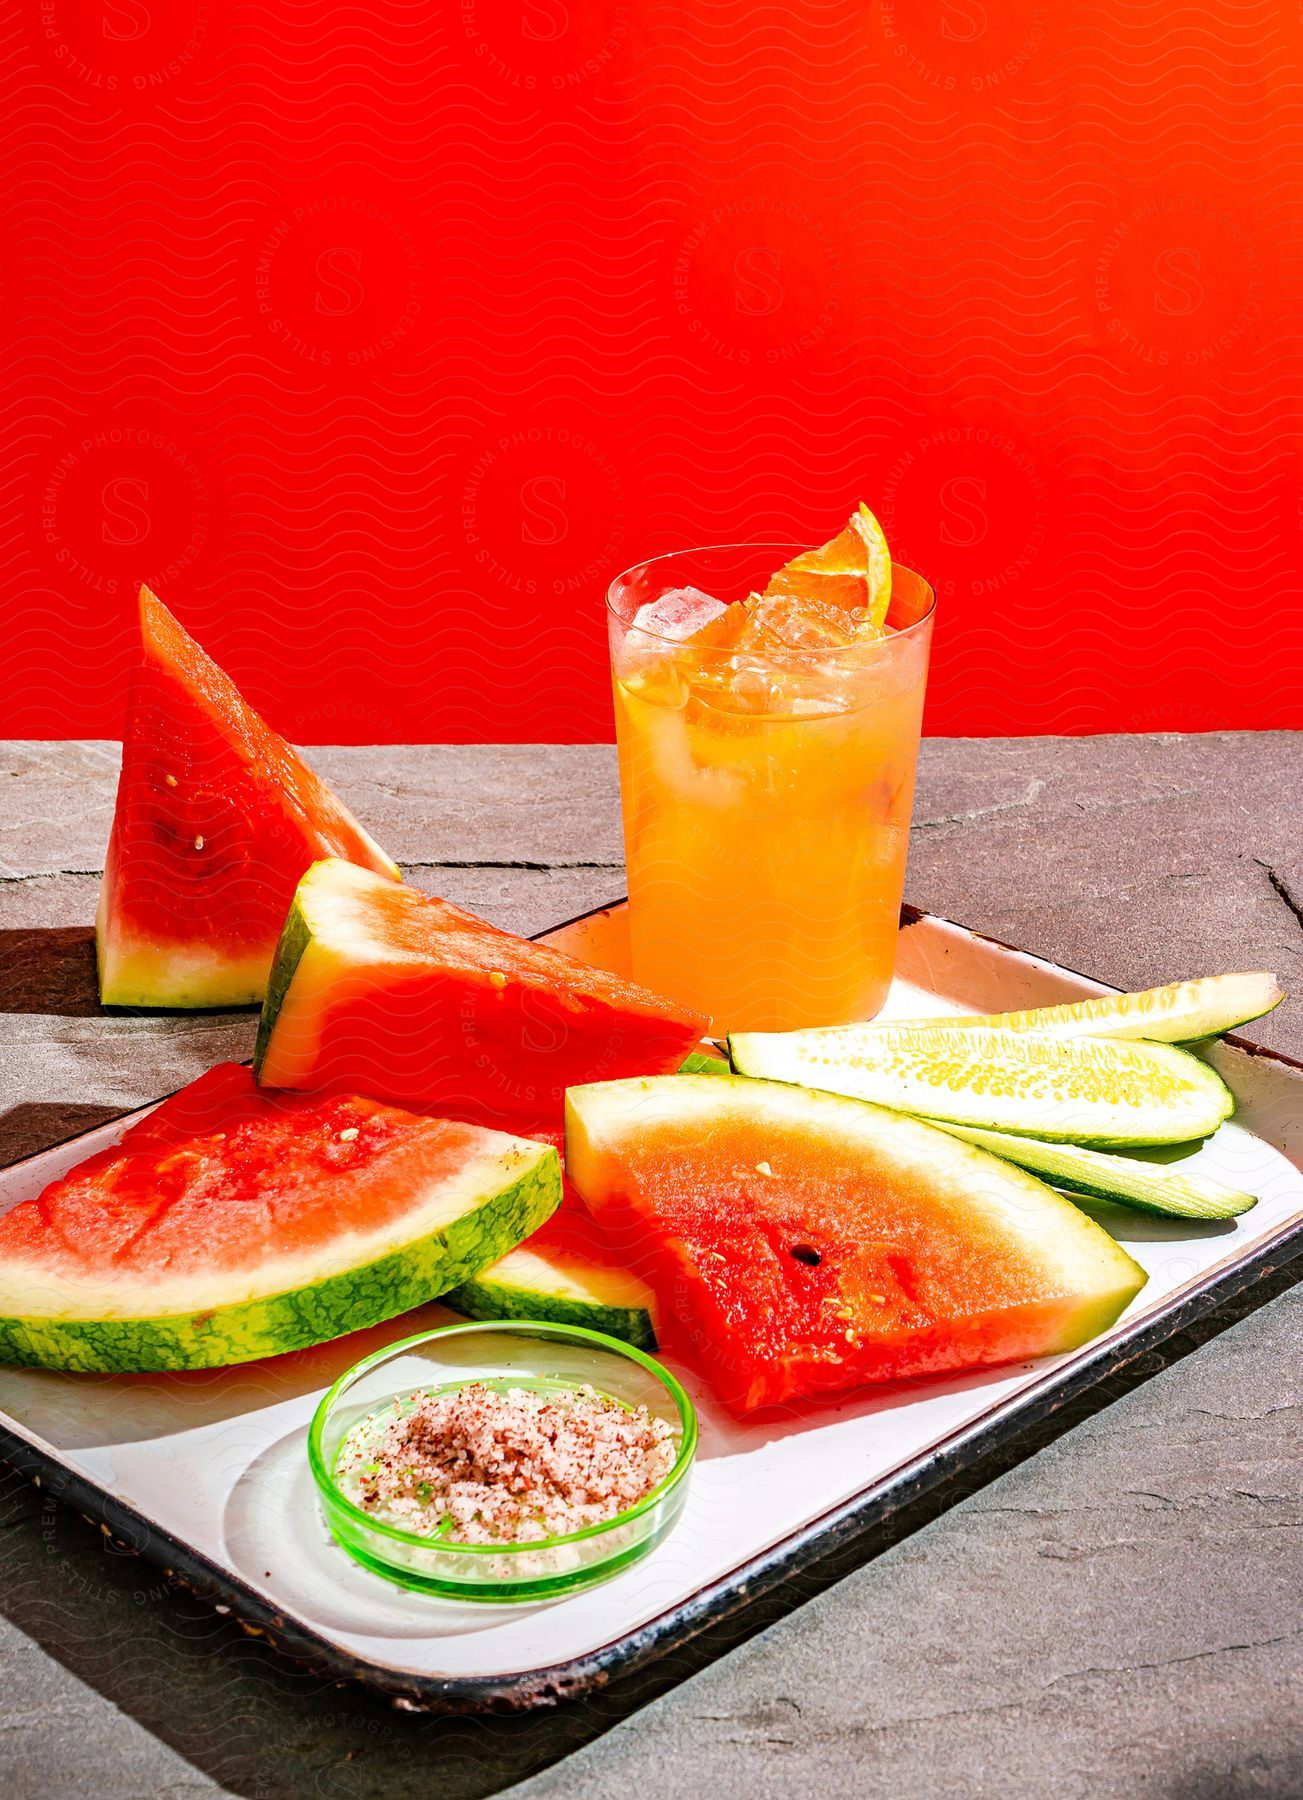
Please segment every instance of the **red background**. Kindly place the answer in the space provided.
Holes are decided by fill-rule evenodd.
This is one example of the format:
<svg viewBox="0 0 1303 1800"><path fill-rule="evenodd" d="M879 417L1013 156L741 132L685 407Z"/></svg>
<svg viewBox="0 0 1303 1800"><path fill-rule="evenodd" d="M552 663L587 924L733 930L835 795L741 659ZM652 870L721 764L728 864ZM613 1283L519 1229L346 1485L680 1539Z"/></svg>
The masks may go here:
<svg viewBox="0 0 1303 1800"><path fill-rule="evenodd" d="M600 595L609 574L650 553L701 541L831 536L862 496L881 516L896 554L936 580L941 596L929 729L980 734L1303 724L1298 465L1301 51L1297 9L1255 0L1150 1L1084 9L1012 0L835 0L769 7L738 0L581 5L579 0L366 1L26 0L8 64L4 596L0 731L14 736L118 733L134 585L146 577L276 725L300 741L601 739L610 733Z"/></svg>

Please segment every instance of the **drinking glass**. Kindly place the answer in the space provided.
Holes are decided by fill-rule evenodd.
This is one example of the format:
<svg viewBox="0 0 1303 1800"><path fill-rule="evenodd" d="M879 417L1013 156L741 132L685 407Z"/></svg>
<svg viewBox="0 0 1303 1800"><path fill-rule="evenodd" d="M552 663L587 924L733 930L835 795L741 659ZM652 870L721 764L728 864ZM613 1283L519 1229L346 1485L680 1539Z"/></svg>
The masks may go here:
<svg viewBox="0 0 1303 1800"><path fill-rule="evenodd" d="M694 646L633 625L640 606L689 586L726 603L758 590L801 546L752 544L700 548L654 558L616 577L607 596L629 897L632 974L644 986L709 1013L714 1029L780 1030L869 1019L881 1009L892 980L934 606L934 591L918 574L896 566L885 636L846 647L760 651Z"/></svg>

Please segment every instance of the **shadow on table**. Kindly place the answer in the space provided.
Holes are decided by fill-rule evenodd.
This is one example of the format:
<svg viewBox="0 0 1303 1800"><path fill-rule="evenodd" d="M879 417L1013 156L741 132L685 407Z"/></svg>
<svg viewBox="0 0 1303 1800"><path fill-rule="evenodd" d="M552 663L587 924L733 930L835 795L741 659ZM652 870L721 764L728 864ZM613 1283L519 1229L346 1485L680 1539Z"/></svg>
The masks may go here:
<svg viewBox="0 0 1303 1800"><path fill-rule="evenodd" d="M1246 1745L1241 1737L1229 1733L1223 1753L1218 1759L1179 1774L1167 1791L1171 1800L1246 1800L1255 1795L1292 1797L1303 1794L1303 1748L1279 1756L1269 1749Z"/></svg>
<svg viewBox="0 0 1303 1800"><path fill-rule="evenodd" d="M253 1800L309 1793L361 1800L437 1790L442 1800L482 1800L583 1747L638 1709L988 1483L1289 1288L1303 1273L1297 1260L1049 1417L900 1511L883 1525L644 1668L580 1700L531 1714L471 1717L406 1715L367 1691L295 1667L150 1564L120 1549L72 1512L10 1472L0 1484L0 1611L77 1678L87 1683L223 1789Z"/></svg>
<svg viewBox="0 0 1303 1800"><path fill-rule="evenodd" d="M0 1013L31 1014L86 1018L100 1013L94 928L90 926L65 927L9 928L0 930Z"/></svg>
<svg viewBox="0 0 1303 1800"><path fill-rule="evenodd" d="M22 1102L0 1113L0 1170L22 1161L122 1116L125 1110L122 1106L83 1104L55 1100L47 1102Z"/></svg>

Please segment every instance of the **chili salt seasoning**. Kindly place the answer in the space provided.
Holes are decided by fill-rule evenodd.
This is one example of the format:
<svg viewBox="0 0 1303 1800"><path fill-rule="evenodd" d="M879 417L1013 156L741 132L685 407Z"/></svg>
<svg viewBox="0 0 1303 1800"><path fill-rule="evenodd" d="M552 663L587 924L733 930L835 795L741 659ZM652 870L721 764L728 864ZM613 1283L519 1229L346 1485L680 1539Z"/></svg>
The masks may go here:
<svg viewBox="0 0 1303 1800"><path fill-rule="evenodd" d="M631 1410L597 1393L591 1385L552 1393L473 1382L450 1393L415 1393L393 1401L387 1414L370 1414L350 1434L335 1470L341 1486L372 1517L411 1533L459 1544L516 1544L567 1535L609 1522L650 1494L672 1469L677 1450L669 1425L642 1406Z"/></svg>

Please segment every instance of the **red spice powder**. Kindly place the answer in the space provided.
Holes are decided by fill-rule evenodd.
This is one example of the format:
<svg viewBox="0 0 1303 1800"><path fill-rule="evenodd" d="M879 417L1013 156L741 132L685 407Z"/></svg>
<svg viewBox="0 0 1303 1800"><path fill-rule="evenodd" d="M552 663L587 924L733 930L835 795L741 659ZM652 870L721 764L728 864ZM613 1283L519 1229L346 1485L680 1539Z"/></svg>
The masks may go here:
<svg viewBox="0 0 1303 1800"><path fill-rule="evenodd" d="M336 1474L365 1511L414 1534L473 1544L529 1542L606 1523L644 1498L672 1469L677 1453L670 1426L641 1406L631 1412L588 1386L547 1395L516 1387L503 1392L477 1382L447 1394L418 1393L393 1402L392 1416L372 1415L351 1433Z"/></svg>

